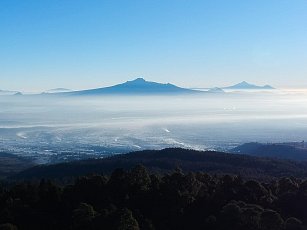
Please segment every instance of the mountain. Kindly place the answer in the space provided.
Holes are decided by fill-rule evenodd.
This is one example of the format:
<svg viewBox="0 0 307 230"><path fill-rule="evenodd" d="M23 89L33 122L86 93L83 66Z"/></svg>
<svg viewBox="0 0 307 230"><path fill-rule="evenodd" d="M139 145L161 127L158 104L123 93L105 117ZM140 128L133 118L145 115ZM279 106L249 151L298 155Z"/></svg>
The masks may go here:
<svg viewBox="0 0 307 230"><path fill-rule="evenodd" d="M17 96L21 96L24 95L20 92L18 92L13 95Z"/></svg>
<svg viewBox="0 0 307 230"><path fill-rule="evenodd" d="M225 91L221 88L217 87L213 87L215 88L212 88L205 92L214 93L225 93Z"/></svg>
<svg viewBox="0 0 307 230"><path fill-rule="evenodd" d="M201 93L201 91L194 90L182 88L169 83L165 84L154 82L147 81L142 78L137 78L137 79L120 84L108 87L94 89L78 91L69 92L63 94L70 95L81 95L79 96L88 95L94 95L92 96L99 95L127 95L125 94L134 95L140 95L138 94L144 95L172 94L184 94Z"/></svg>
<svg viewBox="0 0 307 230"><path fill-rule="evenodd" d="M11 179L16 180L44 178L53 178L60 179L79 176L94 173L109 173L118 168L130 169L136 165L141 164L145 166L153 172L169 172L179 167L186 172L197 172L201 171L214 174L238 174L246 178L266 179L271 178L287 176L307 177L307 163L273 159L269 158L263 158L238 154L234 154L210 151L200 151L177 148L170 148L161 150L147 150L118 155L102 159L92 159L52 165L43 165L30 168L15 175Z"/></svg>
<svg viewBox="0 0 307 230"><path fill-rule="evenodd" d="M306 161L307 159L307 148L301 146L296 143L286 143L264 144L260 143L254 142L256 143L246 143L235 148L231 150L231 152L261 157L269 157L279 159L286 159L300 161Z"/></svg>
<svg viewBox="0 0 307 230"><path fill-rule="evenodd" d="M269 85L259 86L248 83L245 81L242 82L232 86L222 88L225 89L229 89L246 90L248 89L253 90L260 89L269 90L274 89L273 87Z"/></svg>
<svg viewBox="0 0 307 230"><path fill-rule="evenodd" d="M3 95L15 95L17 93L21 93L17 91L2 90L0 90L0 96Z"/></svg>
<svg viewBox="0 0 307 230"><path fill-rule="evenodd" d="M45 93L60 93L67 92L71 92L72 90L64 88L54 88L56 89L52 89L42 92Z"/></svg>

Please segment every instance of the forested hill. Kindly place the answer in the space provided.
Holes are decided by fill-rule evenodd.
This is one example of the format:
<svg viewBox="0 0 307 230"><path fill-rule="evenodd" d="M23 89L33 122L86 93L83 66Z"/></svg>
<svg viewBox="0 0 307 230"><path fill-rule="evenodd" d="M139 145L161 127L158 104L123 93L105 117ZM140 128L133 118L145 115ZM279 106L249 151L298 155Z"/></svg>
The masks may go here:
<svg viewBox="0 0 307 230"><path fill-rule="evenodd" d="M144 165L152 172L160 172L162 173L172 171L179 167L185 172L194 171L194 172L201 171L213 174L233 174L240 175L245 178L252 179L269 180L273 178L277 178L287 176L293 176L301 178L307 177L307 162L297 162L286 160L282 160L267 158L263 158L251 156L210 151L199 151L176 148L169 148L161 150L150 150L134 152L126 154L118 155L102 159L95 159L50 165L37 166L30 168L15 175L10 179L23 179L56 178L61 179L67 177L72 177L95 173L109 173L117 168L129 169L138 164Z"/></svg>
<svg viewBox="0 0 307 230"><path fill-rule="evenodd" d="M166 174L150 174L147 169L141 166L137 166L129 170L116 169L109 176L97 174L77 178L74 182L64 186L59 185L51 181L43 179L37 182L20 182L8 187L0 186L0 230L89 230L98 230L102 229L115 230L202 230L206 229L215 230L306 230L307 220L307 181L292 177L280 179L265 183L254 180L244 180L240 177L230 175L216 176L205 173L184 173L179 170Z"/></svg>
<svg viewBox="0 0 307 230"><path fill-rule="evenodd" d="M307 159L307 150L304 146L304 142L276 143L270 143L266 144L254 142L255 143L246 143L235 148L231 150L231 152L238 153L242 153L255 156L262 157L268 157L282 159L286 159L300 161L306 161Z"/></svg>

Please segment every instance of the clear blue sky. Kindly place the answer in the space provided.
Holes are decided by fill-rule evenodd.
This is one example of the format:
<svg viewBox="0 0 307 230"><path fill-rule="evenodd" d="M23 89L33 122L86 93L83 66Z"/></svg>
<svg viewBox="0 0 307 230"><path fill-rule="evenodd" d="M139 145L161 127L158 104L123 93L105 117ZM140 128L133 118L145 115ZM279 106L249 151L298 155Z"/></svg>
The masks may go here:
<svg viewBox="0 0 307 230"><path fill-rule="evenodd" d="M182 86L193 87L222 86L239 82L244 80L259 84L271 84L278 87L307 87L307 0L102 0L0 0L0 89L8 89L32 91L60 87L76 89L97 87L110 85L142 76L150 81L171 82Z"/></svg>

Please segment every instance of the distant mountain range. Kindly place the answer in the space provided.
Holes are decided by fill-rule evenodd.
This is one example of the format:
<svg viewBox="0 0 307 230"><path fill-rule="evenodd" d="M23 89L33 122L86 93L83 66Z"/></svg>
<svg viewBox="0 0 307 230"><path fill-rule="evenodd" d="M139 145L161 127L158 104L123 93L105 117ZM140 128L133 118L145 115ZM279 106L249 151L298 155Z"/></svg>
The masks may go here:
<svg viewBox="0 0 307 230"><path fill-rule="evenodd" d="M169 83L165 84L154 82L147 81L142 78L137 78L137 79L120 84L108 87L93 89L77 91L69 92L63 94L68 95L73 95L82 96L89 95L87 96L104 95L127 95L125 94L134 95L145 95L150 94L148 95L169 94L184 94L203 93L203 91L194 90L190 89L182 88Z"/></svg>
<svg viewBox="0 0 307 230"><path fill-rule="evenodd" d="M65 92L57 92L62 93L69 95L76 95L80 96L87 95L117 95L115 94L144 95L148 94L150 95L157 94L155 95L162 94L184 94L207 93L225 93L224 89L243 90L258 90L262 89L265 90L269 90L274 89L272 86L268 85L263 86L259 86L248 83L244 81L235 85L227 87L221 88L218 87L210 88L205 91L196 89L192 89L182 88L172 84L168 83L166 84L148 81L143 78L137 78L137 79L125 82L126 83L118 84L113 86L93 89L77 91Z"/></svg>
<svg viewBox="0 0 307 230"><path fill-rule="evenodd" d="M185 94L208 93L225 93L224 89L225 90L268 90L275 89L269 85L259 86L252 84L248 83L244 81L235 85L221 88L219 87L209 88L205 90L202 88L197 88L191 89L179 87L175 85L169 83L165 84L151 81L147 81L143 78L138 78L130 81L112 86L92 89L74 91L69 89L63 88L57 88L48 90L42 93L43 94L63 95L84 96L112 95L160 95ZM10 91L0 90L0 95L21 95L21 93L17 91Z"/></svg>
<svg viewBox="0 0 307 230"><path fill-rule="evenodd" d="M249 83L245 81L243 81L239 83L232 86L225 87L222 89L226 89L243 90L257 90L261 89L268 90L274 89L275 88L269 85L259 86L252 84Z"/></svg>

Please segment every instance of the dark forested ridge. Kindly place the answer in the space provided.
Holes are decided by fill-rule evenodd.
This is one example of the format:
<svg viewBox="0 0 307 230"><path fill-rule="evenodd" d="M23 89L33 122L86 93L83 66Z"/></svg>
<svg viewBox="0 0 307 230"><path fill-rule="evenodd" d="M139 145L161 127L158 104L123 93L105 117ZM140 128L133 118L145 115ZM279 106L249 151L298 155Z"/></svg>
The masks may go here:
<svg viewBox="0 0 307 230"><path fill-rule="evenodd" d="M293 177L283 178L266 183L262 183L255 180L244 180L238 176L225 175L215 176L204 173L184 173L179 169L167 174L151 174L142 166L137 166L129 170L116 169L108 176L99 174L80 177L76 179L74 183L64 186L60 186L48 180L42 180L36 183L22 182L10 187L0 187L0 229L32 229L57 229L94 230L98 229L119 230L136 230L140 229L149 230L181 230L189 229L232 230L295 230L306 229L307 219L307 181Z"/></svg>
<svg viewBox="0 0 307 230"><path fill-rule="evenodd" d="M255 143L246 143L235 148L230 151L245 154L262 157L268 157L280 159L286 159L300 161L306 161L307 159L307 150L305 142L301 142L279 143L265 143L267 144L254 142Z"/></svg>
<svg viewBox="0 0 307 230"><path fill-rule="evenodd" d="M31 167L34 165L30 160L17 156L16 155L4 152L0 152L0 179L1 179L26 169L27 168Z"/></svg>
<svg viewBox="0 0 307 230"><path fill-rule="evenodd" d="M185 172L194 172L201 171L213 174L229 174L240 175L245 178L250 179L271 180L271 178L277 178L285 176L293 176L301 178L307 177L307 162L298 162L286 160L281 160L269 158L263 158L245 155L224 153L209 151L199 151L176 148L169 148L161 150L150 150L128 153L130 154L123 154L102 159L95 159L50 165L37 166L26 170L13 176L11 179L17 180L22 179L45 178L62 179L66 177L71 177L85 175L91 173L109 173L118 168L129 169L137 164L141 164L145 166L152 172L168 172L179 166Z"/></svg>

